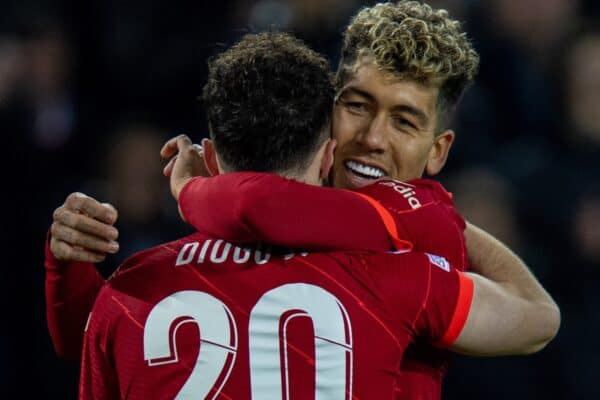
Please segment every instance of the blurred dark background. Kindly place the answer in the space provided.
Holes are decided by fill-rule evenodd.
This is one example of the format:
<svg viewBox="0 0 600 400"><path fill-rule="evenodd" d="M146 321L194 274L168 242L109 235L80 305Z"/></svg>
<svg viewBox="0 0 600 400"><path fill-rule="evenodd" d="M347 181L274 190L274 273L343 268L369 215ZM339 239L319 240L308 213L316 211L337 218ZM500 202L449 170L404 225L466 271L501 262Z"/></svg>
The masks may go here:
<svg viewBox="0 0 600 400"><path fill-rule="evenodd" d="M45 325L43 290L43 243L52 213L70 192L80 190L118 207L121 252L100 267L107 276L129 253L190 232L179 220L164 177L158 152L164 139L185 132L198 142L207 132L199 97L206 77L206 59L247 32L277 27L293 31L337 65L342 28L364 2L348 0L156 0L98 1L0 0L0 138L8 139L1 158L4 181L0 233L4 259L0 271L2 315L0 334L0 398L76 398L79 365L56 358ZM597 0L431 0L430 5L449 9L466 27L483 59L476 85L466 94L455 123L458 138L441 180L454 193L459 208L470 221L485 228L518 251L562 306L563 323L557 339L536 356L493 359L456 358L445 384L445 399L600 399L596 362L600 352L600 205L600 15Z"/></svg>

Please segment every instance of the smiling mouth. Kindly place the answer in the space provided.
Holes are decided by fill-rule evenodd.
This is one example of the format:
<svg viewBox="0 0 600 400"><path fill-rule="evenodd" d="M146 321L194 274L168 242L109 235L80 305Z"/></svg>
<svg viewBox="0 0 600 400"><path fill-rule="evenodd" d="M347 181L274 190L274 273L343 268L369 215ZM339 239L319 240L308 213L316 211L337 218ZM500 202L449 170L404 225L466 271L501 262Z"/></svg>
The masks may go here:
<svg viewBox="0 0 600 400"><path fill-rule="evenodd" d="M357 161L348 160L343 163L348 171L361 178L375 180L380 178L386 175L386 171L382 170L382 169L357 162Z"/></svg>

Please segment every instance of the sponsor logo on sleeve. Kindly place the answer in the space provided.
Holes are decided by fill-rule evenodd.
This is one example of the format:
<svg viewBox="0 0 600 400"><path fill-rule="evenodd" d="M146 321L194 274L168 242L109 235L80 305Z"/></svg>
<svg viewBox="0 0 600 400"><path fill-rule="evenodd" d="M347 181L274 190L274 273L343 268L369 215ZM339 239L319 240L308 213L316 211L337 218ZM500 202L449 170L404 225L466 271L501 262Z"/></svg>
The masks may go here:
<svg viewBox="0 0 600 400"><path fill-rule="evenodd" d="M434 265L448 272L450 272L450 265L448 261L443 257L427 253L426 253L428 257L430 262Z"/></svg>

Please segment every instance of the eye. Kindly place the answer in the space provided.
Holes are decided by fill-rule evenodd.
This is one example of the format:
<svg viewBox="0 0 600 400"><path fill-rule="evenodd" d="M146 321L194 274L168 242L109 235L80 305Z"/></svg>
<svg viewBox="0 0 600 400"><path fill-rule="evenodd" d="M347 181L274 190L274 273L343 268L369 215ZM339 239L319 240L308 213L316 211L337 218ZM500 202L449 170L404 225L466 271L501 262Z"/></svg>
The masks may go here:
<svg viewBox="0 0 600 400"><path fill-rule="evenodd" d="M341 100L342 105L349 111L355 113L359 114L360 113L365 113L369 110L368 109L366 104L362 102L350 101Z"/></svg>
<svg viewBox="0 0 600 400"><path fill-rule="evenodd" d="M393 124L396 129L403 130L405 131L408 130L412 131L417 129L416 125L407 119L402 117L394 117L393 120Z"/></svg>

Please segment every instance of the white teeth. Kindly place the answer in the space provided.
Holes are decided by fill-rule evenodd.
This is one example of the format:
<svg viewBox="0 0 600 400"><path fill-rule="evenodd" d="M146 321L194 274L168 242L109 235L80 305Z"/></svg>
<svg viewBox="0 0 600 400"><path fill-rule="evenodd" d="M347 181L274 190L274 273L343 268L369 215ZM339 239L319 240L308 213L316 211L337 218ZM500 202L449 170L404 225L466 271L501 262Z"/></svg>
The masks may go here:
<svg viewBox="0 0 600 400"><path fill-rule="evenodd" d="M385 171L378 168L369 166L353 161L346 161L345 165L352 171L359 174L373 179L377 179L385 175Z"/></svg>

